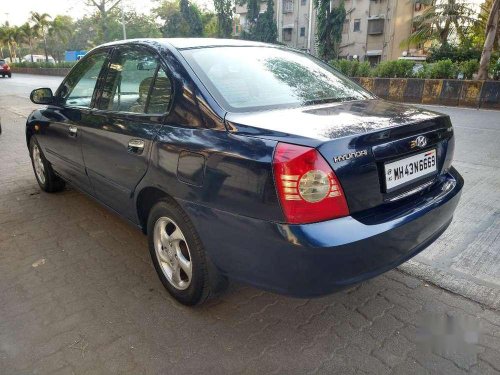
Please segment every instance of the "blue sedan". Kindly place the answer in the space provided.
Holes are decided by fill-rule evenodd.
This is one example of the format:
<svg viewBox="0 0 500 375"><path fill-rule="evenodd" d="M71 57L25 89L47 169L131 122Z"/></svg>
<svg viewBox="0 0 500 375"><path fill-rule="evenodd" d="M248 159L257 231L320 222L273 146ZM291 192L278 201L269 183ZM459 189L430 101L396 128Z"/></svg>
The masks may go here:
<svg viewBox="0 0 500 375"><path fill-rule="evenodd" d="M449 116L379 99L314 57L279 46L235 40L195 39L143 39L117 42L96 47L77 63L54 94L49 88L35 89L30 100L43 106L29 115L26 127L26 139L38 183L45 192L60 192L68 182L140 228L148 237L149 249L156 271L168 292L184 305L200 304L223 289L231 278L265 289L297 297L321 296L381 274L408 260L436 240L448 228L459 199L464 180L452 166L454 135Z"/></svg>

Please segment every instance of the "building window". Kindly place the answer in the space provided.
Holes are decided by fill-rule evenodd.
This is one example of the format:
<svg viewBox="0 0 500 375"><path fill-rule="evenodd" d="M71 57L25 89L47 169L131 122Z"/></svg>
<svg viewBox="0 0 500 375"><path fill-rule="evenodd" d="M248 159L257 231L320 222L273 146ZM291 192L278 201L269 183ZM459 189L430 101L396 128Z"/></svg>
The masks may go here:
<svg viewBox="0 0 500 375"><path fill-rule="evenodd" d="M360 31L360 27L361 21L360 19L355 19L354 22L353 26L353 30L354 32L358 32Z"/></svg>
<svg viewBox="0 0 500 375"><path fill-rule="evenodd" d="M347 34L349 30L349 25L350 21L346 19L344 22L342 32L343 34Z"/></svg>
<svg viewBox="0 0 500 375"><path fill-rule="evenodd" d="M283 13L292 13L293 11L293 0L283 0Z"/></svg>
<svg viewBox="0 0 500 375"><path fill-rule="evenodd" d="M283 29L283 41L288 42L292 40L292 28L285 28L287 29Z"/></svg>
<svg viewBox="0 0 500 375"><path fill-rule="evenodd" d="M301 5L304 6L307 4L307 0L301 0Z"/></svg>
<svg viewBox="0 0 500 375"><path fill-rule="evenodd" d="M300 30L300 37L304 37L305 35L305 27L301 27Z"/></svg>
<svg viewBox="0 0 500 375"><path fill-rule="evenodd" d="M381 18L376 18L378 19L369 19L368 22L368 29L367 33L370 35L382 34L384 30L384 23L385 19Z"/></svg>
<svg viewBox="0 0 500 375"><path fill-rule="evenodd" d="M372 67L375 66L380 63L381 58L382 57L378 55L376 56L367 56L367 59L370 64Z"/></svg>

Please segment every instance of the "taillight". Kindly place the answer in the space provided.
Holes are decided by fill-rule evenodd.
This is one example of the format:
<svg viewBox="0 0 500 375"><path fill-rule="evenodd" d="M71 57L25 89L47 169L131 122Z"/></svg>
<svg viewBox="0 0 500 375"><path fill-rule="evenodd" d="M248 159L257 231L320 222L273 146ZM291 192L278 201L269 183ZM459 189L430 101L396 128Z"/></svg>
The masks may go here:
<svg viewBox="0 0 500 375"><path fill-rule="evenodd" d="M282 207L287 222L294 224L315 222L347 216L349 212L344 194L339 182L330 166L316 149L307 147L278 142L275 152L273 161L274 177Z"/></svg>

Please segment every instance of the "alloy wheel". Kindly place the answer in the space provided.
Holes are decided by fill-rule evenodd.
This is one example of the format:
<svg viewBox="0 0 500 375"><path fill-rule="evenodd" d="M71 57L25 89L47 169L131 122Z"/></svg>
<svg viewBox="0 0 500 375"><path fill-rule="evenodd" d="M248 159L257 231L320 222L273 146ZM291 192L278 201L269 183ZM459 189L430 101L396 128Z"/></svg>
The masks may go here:
<svg viewBox="0 0 500 375"><path fill-rule="evenodd" d="M39 147L35 144L33 147L33 153L32 151L33 159L33 163L36 175L43 186L44 183L45 185L45 169Z"/></svg>
<svg viewBox="0 0 500 375"><path fill-rule="evenodd" d="M172 286L180 290L184 290L188 288L191 283L192 275L192 267L191 256L186 239L179 226L171 219L167 217L160 217L156 222L154 228L154 245L156 256L164 275Z"/></svg>

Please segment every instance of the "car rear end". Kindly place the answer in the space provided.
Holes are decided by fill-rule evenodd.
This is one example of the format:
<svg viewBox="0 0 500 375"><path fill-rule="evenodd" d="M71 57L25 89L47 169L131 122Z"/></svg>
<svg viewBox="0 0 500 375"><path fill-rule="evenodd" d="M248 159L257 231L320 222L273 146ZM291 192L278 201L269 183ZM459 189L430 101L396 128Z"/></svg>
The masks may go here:
<svg viewBox="0 0 500 375"><path fill-rule="evenodd" d="M378 275L399 265L427 247L441 235L451 222L463 185L463 179L452 166L454 135L449 117L429 111L379 100L331 71L320 63L303 62L296 56L289 57L284 54L253 51L244 57L251 61L260 52L266 57L252 61L253 66L261 64L262 73L256 67L247 81L243 81L238 66L245 64L241 50L240 60L227 68L218 62L231 60L233 55L229 53L212 64L206 62L212 57L206 53L198 66L189 58L196 71L202 70L200 77L215 94L215 99L229 110L225 117L228 131L235 136L275 142L273 154L267 159L259 154L259 160L270 160L269 177L274 181L274 193L281 208L282 218L275 220L246 216L222 210L196 209L209 210L202 215L212 220L197 222L204 244L219 268L231 277L271 290L295 296L307 297L324 295ZM251 93L259 91L259 86L251 84L252 79L262 84L264 93L255 99L240 89L245 84ZM274 91L268 82L275 78L278 88ZM212 70L223 84L209 78ZM296 105L288 104L294 97L298 98ZM222 245L219 233L226 233ZM263 196L268 195L263 184ZM284 103L268 104L280 100Z"/></svg>
<svg viewBox="0 0 500 375"><path fill-rule="evenodd" d="M8 63L4 60L0 60L0 76L1 74L4 78L6 76L11 77L12 73L11 74L11 69Z"/></svg>
<svg viewBox="0 0 500 375"><path fill-rule="evenodd" d="M353 121L352 106L359 106L365 114L372 106L372 114L405 110L407 117L403 123L396 125L388 121L378 121L376 128L361 133L353 123L353 133L347 135L343 126L343 136L313 144L307 139L294 138L292 144L280 133L261 132L263 137L277 141L273 157L273 178L283 214L282 223L239 217L244 223L238 223L234 216L229 221L220 213L219 217L227 233L238 233L233 241L239 245L232 247L232 259L248 254L245 265L239 268L235 276L268 289L295 296L307 297L324 295L383 273L406 261L434 242L446 229L451 221L463 187L463 179L452 166L454 147L453 129L448 117L433 113L376 100L350 103L350 111L338 110ZM231 122L232 127L245 134L245 127ZM290 121L299 117L296 113L289 116ZM279 116L285 121L289 118L283 113ZM244 232L237 228L252 228Z"/></svg>

